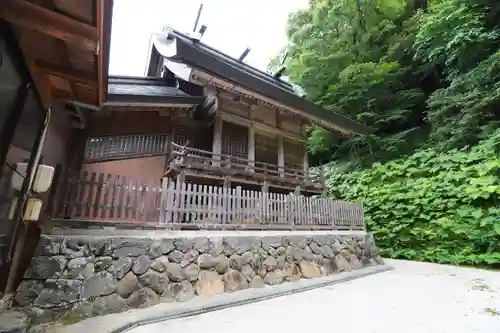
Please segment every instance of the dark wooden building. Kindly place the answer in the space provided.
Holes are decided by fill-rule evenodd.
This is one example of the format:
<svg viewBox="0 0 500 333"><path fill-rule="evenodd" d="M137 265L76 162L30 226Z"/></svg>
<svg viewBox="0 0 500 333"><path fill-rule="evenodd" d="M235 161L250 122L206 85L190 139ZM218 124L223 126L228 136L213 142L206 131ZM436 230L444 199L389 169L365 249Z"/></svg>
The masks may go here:
<svg viewBox="0 0 500 333"><path fill-rule="evenodd" d="M370 129L329 110L325 110L304 98L300 88L283 79L281 71L267 74L201 43L199 33L187 35L169 28L152 37L145 77L110 77L108 73L113 1L108 0L4 0L0 3L0 133L1 137L0 166L0 233L1 263L0 290L12 291L28 263L42 228L56 223L87 222L104 222L108 223L140 222L162 228L197 222L228 226L243 223L294 228L298 226L332 228L333 224L327 217L337 214L352 227L363 228L360 206L347 206L326 198L325 176L308 168L306 128L312 124L349 135L369 133ZM40 163L56 167L56 176L49 193L42 195L43 213L38 223L24 223L22 214L27 199L36 195L30 189L33 172ZM29 163L22 190L15 192L9 181L19 162ZM11 205L14 197L20 198L18 206Z"/></svg>

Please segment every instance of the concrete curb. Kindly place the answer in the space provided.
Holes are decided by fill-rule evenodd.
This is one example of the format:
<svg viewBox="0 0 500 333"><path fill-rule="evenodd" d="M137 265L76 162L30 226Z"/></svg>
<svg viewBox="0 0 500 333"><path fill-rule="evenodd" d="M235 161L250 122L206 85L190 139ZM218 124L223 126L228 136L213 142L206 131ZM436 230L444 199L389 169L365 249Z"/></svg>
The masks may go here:
<svg viewBox="0 0 500 333"><path fill-rule="evenodd" d="M197 315L223 309L230 307L238 306L302 292L335 284L349 281L374 274L385 272L393 268L388 265L383 265L379 266L367 267L354 271L341 273L334 275L307 280L301 280L296 282L283 284L260 289L254 288L241 291L229 294L224 294L208 297L196 297L195 299L185 302L172 304L166 309L156 309L155 313L148 314L148 309L142 309L140 315L130 316L135 317L122 324L114 322L114 327L108 327L104 322L96 323L100 332L113 333L121 333L137 327L164 321ZM86 320L77 324L66 327L66 332L76 333L81 331L88 332L90 328ZM127 312L120 315L127 316ZM100 319L98 317L89 320Z"/></svg>

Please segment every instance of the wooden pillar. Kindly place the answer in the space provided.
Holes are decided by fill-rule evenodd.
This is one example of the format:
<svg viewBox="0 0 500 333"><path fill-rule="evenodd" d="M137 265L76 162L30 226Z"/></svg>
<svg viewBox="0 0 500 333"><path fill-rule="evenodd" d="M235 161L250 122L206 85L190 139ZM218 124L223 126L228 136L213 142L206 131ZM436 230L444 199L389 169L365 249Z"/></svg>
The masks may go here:
<svg viewBox="0 0 500 333"><path fill-rule="evenodd" d="M222 191L222 218L221 223L225 224L229 223L230 207L230 198L229 198L231 191L231 178L227 175L224 179L223 187Z"/></svg>
<svg viewBox="0 0 500 333"><path fill-rule="evenodd" d="M220 166L219 162L214 162L219 160L220 160L220 156L222 149L222 123L223 123L222 119L220 115L216 115L215 118L214 126L213 143L212 151L214 155L213 154L213 159L215 160L213 163L214 166Z"/></svg>
<svg viewBox="0 0 500 333"><path fill-rule="evenodd" d="M267 180L265 180L262 185L261 191L263 192L261 193L267 193L269 190L269 186Z"/></svg>
<svg viewBox="0 0 500 333"><path fill-rule="evenodd" d="M284 175L283 173L284 171L284 152L283 137L280 135L277 136L278 142L278 166L280 173L281 177L285 176Z"/></svg>
<svg viewBox="0 0 500 333"><path fill-rule="evenodd" d="M184 171L182 171L177 174L177 177L175 187L175 204L174 202L175 207L174 208L178 209L176 214L175 215L175 219L172 221L175 223L181 223L183 218L183 212L181 212L179 208L183 206L181 202L184 198L183 192L185 184L185 176Z"/></svg>
<svg viewBox="0 0 500 333"><path fill-rule="evenodd" d="M322 197L326 197L327 195L327 189L326 182L325 171L323 166L320 166L320 179L322 187Z"/></svg>
<svg viewBox="0 0 500 333"><path fill-rule="evenodd" d="M254 171L255 163L255 129L253 124L250 124L248 128L248 162L249 168L252 172Z"/></svg>
<svg viewBox="0 0 500 333"><path fill-rule="evenodd" d="M167 220L167 214L166 209L170 209L172 207L167 207L167 199L169 186L170 182L170 178L164 176L161 180L161 184L162 190L160 198L160 205L159 224L162 225L166 224ZM170 214L170 212L167 213Z"/></svg>
<svg viewBox="0 0 500 333"><path fill-rule="evenodd" d="M300 196L301 190L300 185L297 185L295 189L294 193L296 196Z"/></svg>
<svg viewBox="0 0 500 333"><path fill-rule="evenodd" d="M304 173L307 177L308 173L309 166L308 159L308 147L306 144L304 147L303 162L303 167Z"/></svg>

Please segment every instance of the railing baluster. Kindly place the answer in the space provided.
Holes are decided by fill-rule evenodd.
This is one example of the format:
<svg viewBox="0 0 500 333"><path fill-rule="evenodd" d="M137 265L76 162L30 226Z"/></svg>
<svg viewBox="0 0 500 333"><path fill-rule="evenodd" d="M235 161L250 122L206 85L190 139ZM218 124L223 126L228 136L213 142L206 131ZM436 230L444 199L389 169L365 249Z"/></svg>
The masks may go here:
<svg viewBox="0 0 500 333"><path fill-rule="evenodd" d="M93 218L97 218L99 213L102 190L104 185L104 174L100 172L99 177L96 187L97 185L96 194L94 200L93 214Z"/></svg>
<svg viewBox="0 0 500 333"><path fill-rule="evenodd" d="M108 216L107 212L108 208L108 203L110 190L110 186L111 178L112 178L111 174L107 174L106 181L104 184L105 189L104 190L104 195L102 203L101 216L102 219L104 219Z"/></svg>
<svg viewBox="0 0 500 333"><path fill-rule="evenodd" d="M63 196L62 217L65 218L70 218L71 216L71 212L70 205L72 205L72 192L74 191L75 183L75 179L76 173L72 170L68 170L65 179L66 184L63 191Z"/></svg>
<svg viewBox="0 0 500 333"><path fill-rule="evenodd" d="M119 185L119 180L120 176L118 174L113 181L112 193L112 197L110 211L110 218L114 218L116 204L116 197L118 193L117 192L117 188Z"/></svg>
<svg viewBox="0 0 500 333"><path fill-rule="evenodd" d="M87 198L85 204L85 217L89 218L91 215L91 209L93 201L94 195L94 187L96 184L96 173L92 172L89 182L88 187Z"/></svg>
<svg viewBox="0 0 500 333"><path fill-rule="evenodd" d="M166 223L171 223L175 222L175 214L176 214L174 209L175 205L174 198L175 200L175 190L176 186L175 182L170 182L168 185L168 189L166 201L166 214L167 218Z"/></svg>
<svg viewBox="0 0 500 333"><path fill-rule="evenodd" d="M192 220L193 215L192 208L193 207L192 200L192 185L191 183L187 183L186 185L185 210L184 217L185 215L185 221L183 222L191 222Z"/></svg>
<svg viewBox="0 0 500 333"><path fill-rule="evenodd" d="M208 204L207 202L208 208L208 213L207 220L211 223L215 223L215 212L213 200L213 192L214 190L212 185L209 185L207 188L208 192L208 196L207 198Z"/></svg>

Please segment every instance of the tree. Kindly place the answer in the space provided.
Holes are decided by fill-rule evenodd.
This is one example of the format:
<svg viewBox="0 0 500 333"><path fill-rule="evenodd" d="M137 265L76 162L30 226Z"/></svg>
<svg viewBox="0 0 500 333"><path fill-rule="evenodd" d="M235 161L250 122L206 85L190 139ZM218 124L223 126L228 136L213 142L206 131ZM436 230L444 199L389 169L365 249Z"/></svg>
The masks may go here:
<svg viewBox="0 0 500 333"><path fill-rule="evenodd" d="M290 44L288 48L287 73L293 81L304 88L309 99L328 109L357 120L376 129L376 133L372 136L347 138L314 127L309 130L309 147L312 163L323 163L332 159L356 166L365 166L377 161L387 161L409 153L425 144L438 144L444 148L457 147L477 142L498 118L497 66L495 53L499 46L500 5L492 0L436 0L430 3L420 0L310 0L309 8L297 12L289 17L287 32Z"/></svg>

